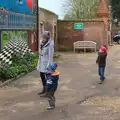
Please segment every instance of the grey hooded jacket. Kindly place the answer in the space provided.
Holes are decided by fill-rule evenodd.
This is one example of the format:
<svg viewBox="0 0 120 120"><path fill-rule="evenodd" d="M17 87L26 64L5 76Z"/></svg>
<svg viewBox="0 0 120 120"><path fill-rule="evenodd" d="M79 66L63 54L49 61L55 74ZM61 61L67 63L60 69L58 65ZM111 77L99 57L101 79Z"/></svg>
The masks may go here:
<svg viewBox="0 0 120 120"><path fill-rule="evenodd" d="M45 45L44 45L42 49L40 49L39 60L38 59L37 69L40 73L41 72L45 73L49 64L49 63L53 61L54 49L54 41L50 39L49 40ZM40 43L41 45L41 42Z"/></svg>

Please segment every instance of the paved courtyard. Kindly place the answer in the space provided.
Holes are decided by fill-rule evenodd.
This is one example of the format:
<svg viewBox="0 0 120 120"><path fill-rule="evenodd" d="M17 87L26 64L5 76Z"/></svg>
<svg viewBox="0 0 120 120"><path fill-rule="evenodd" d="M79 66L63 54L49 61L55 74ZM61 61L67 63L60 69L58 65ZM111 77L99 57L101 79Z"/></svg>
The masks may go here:
<svg viewBox="0 0 120 120"><path fill-rule="evenodd" d="M60 79L60 84L58 90L56 94L56 109L52 111L47 111L46 108L48 104L46 99L40 98L37 94L41 89L41 85L38 71L33 71L33 72L19 79L9 86L4 88L0 88L0 120L120 120L120 45L114 45L116 46L110 47L109 54L107 61L106 73L106 82L102 85L100 85L96 82L100 79L97 74L97 66L95 63L97 54L91 53L87 54L61 53L61 56L58 61L59 65L59 69L61 74Z"/></svg>

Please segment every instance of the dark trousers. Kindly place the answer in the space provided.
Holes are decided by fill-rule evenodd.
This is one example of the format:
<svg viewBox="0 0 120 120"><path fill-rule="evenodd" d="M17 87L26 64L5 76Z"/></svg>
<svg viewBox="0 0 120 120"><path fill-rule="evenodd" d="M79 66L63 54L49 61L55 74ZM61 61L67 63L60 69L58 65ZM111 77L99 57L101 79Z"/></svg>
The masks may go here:
<svg viewBox="0 0 120 120"><path fill-rule="evenodd" d="M55 95L54 97L55 92L48 92L48 98L49 106L54 107L55 107L55 103L56 99L55 101Z"/></svg>
<svg viewBox="0 0 120 120"><path fill-rule="evenodd" d="M105 66L100 66L99 64L98 68L98 72L100 76L100 80L104 81L105 77L104 78Z"/></svg>
<svg viewBox="0 0 120 120"><path fill-rule="evenodd" d="M40 75L42 82L44 88L46 85L46 74L42 72L40 72Z"/></svg>

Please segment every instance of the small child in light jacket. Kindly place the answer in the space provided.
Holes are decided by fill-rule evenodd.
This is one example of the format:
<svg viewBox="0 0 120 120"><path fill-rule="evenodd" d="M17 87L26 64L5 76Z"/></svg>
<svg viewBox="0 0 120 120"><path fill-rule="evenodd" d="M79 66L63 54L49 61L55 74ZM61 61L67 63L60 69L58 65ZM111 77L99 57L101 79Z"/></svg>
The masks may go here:
<svg viewBox="0 0 120 120"><path fill-rule="evenodd" d="M49 108L48 106L47 110L51 110L55 108L55 100L56 102L55 97L54 95L58 87L59 74L60 73L56 70L58 66L56 62L51 62L49 65L46 75L46 79L47 81L46 85L47 91L47 95L49 104Z"/></svg>

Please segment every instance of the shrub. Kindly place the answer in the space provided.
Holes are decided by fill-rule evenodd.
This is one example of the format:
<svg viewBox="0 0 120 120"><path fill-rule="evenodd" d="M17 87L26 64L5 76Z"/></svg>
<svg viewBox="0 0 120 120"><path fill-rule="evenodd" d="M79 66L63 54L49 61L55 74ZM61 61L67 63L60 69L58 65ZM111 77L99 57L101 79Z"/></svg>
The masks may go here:
<svg viewBox="0 0 120 120"><path fill-rule="evenodd" d="M33 70L36 66L37 65L38 57L36 54L28 53L27 53L23 56L20 55L22 54L16 54L12 56L12 63L11 65L2 63L0 67L0 80L3 82L8 79L15 78L19 75L23 73L28 73L28 72Z"/></svg>

